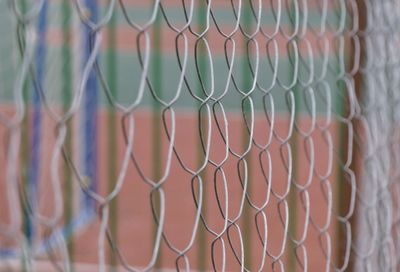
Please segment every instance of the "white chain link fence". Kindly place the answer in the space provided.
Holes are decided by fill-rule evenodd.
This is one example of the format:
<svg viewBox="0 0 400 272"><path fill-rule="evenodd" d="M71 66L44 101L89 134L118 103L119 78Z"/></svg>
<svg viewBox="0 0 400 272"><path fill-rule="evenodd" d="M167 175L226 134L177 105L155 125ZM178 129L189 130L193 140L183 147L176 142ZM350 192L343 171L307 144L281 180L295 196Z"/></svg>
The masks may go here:
<svg viewBox="0 0 400 272"><path fill-rule="evenodd" d="M86 270L106 271L117 266L123 271L148 271L154 269L237 271L399 271L399 166L400 68L400 3L396 0L302 0L214 1L56 0L1 0L0 81L0 269L7 271L23 267L27 271L44 269L34 263L46 261L50 271L79 271L79 262L95 264Z"/></svg>

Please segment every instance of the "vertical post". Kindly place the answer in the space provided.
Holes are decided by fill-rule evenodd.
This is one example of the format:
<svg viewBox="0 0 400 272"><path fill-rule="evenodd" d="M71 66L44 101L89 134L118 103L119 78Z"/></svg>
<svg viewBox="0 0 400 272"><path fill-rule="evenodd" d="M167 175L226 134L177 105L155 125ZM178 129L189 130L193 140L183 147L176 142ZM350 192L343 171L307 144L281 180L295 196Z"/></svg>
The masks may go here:
<svg viewBox="0 0 400 272"><path fill-rule="evenodd" d="M62 8L62 29L63 33L62 37L63 41L62 49L63 77L62 89L63 99L63 107L64 112L68 111L68 108L71 102L72 96L72 80L73 82L72 71L71 36L71 18L72 14L69 0L63 0L61 8ZM72 233L73 223L72 224L73 212L73 200L74 196L73 191L72 172L67 162L65 162L63 171L64 175L64 203L64 219L66 228L65 233L68 235ZM70 121L67 125L68 136L65 139L65 148L68 154L72 157L72 137L73 133ZM69 257L70 256L71 268L73 271L74 257L73 253L74 249L73 238L67 244Z"/></svg>
<svg viewBox="0 0 400 272"><path fill-rule="evenodd" d="M289 141L290 146L293 160L292 165L292 176L290 180L291 184L288 199L289 222L288 231L289 239L287 239L288 247L288 271L292 272L296 271L296 246L291 239L291 236L296 238L297 226L297 207L298 209L297 200L297 192L296 188L294 184L298 175L299 160L298 158L299 154L298 149L298 135L296 130L294 129ZM294 96L294 119L295 125L299 120L299 113L301 112L300 105L299 92L300 90L297 82L291 91ZM295 15L295 8L293 0L290 3L291 10L289 11L291 19L289 19L290 23L291 30L294 31L294 25L293 21L295 16L300 16L299 14ZM291 65L290 57L290 52L288 52L289 70L290 77L292 77L294 73L293 65ZM298 39L297 36L293 38L297 43Z"/></svg>
<svg viewBox="0 0 400 272"><path fill-rule="evenodd" d="M153 42L152 46L154 53L152 59L152 66L153 82L154 91L162 98L162 82L163 78L162 67L162 53L161 49L162 39L162 27L161 22L162 16L160 8L157 13L156 19L153 26ZM161 129L162 125L161 114L161 105L155 100L153 100L152 108L153 112L153 130L152 134L153 152L153 170L154 179L158 181L161 177L162 173L161 172L162 164L161 160L162 152L162 140L161 136L162 132ZM155 267L158 272L162 265L162 252L161 248L159 249L156 265ZM154 204L155 202L156 212L158 212L158 208L160 203L159 194L154 194L155 199ZM157 227L155 223L153 232L154 240L156 239Z"/></svg>
<svg viewBox="0 0 400 272"><path fill-rule="evenodd" d="M26 197L26 193L29 187L29 178L28 174L29 164L29 151L29 120L27 115L25 115L22 121L21 126L21 148L20 152L21 156L21 177L23 184L23 192ZM24 202L20 198L22 210L23 220L23 232L29 243L30 243L31 237L32 223L29 212L29 209ZM18 22L17 29L17 36L21 58L23 58L26 48L25 33L25 26L22 22ZM22 96L23 94L23 101L27 109L26 110L29 114L29 82L26 77L23 84ZM22 271L29 271L29 266L28 268L29 263L26 258L25 254L21 254L21 263ZM27 5L26 0L21 0L21 9L23 13L27 13Z"/></svg>
<svg viewBox="0 0 400 272"><path fill-rule="evenodd" d="M243 236L244 238L243 243L245 255L244 262L245 267L251 270L252 258L252 247L251 212L251 208L250 204L245 200L243 210ZM250 68L251 62L251 57L249 51L248 53L249 40L245 35L243 38L243 50L244 50L242 58L242 72L243 86L242 86L245 90L249 90L252 84L252 77ZM252 32L252 15L251 4L250 0L243 3L243 31L248 32ZM251 192L252 186L252 169L251 165L252 161L251 156L251 150L244 158L247 164L247 188L245 193L248 194ZM242 132L242 136L243 146L246 146L248 142L245 138L250 137L246 124L243 123ZM247 116L248 112L250 111L249 104L248 100L252 98L249 97L242 101L243 116Z"/></svg>
<svg viewBox="0 0 400 272"><path fill-rule="evenodd" d="M116 132L117 131L116 120L116 112L114 107L111 104L108 110L108 163L107 161L108 169L108 191L111 192L114 188L117 177L118 144ZM108 26L107 55L107 78L110 91L115 98L117 95L117 63L116 40L116 15L114 11ZM110 203L109 220L111 236L117 242L118 203L118 197ZM110 266L110 271L116 271L117 262L116 253L110 250L109 254Z"/></svg>
<svg viewBox="0 0 400 272"><path fill-rule="evenodd" d="M206 271L206 259L207 241L206 232L204 227L201 223L198 230L198 267L199 271ZM206 9L205 2L199 1L197 7L198 15L198 25L201 32L205 28L206 24L206 19L207 13ZM198 56L199 60L199 69L204 81L206 81L206 74L208 69L206 67L206 53L203 47L200 47ZM201 138L198 138L197 147L197 157L199 166L203 163L204 153L201 142ZM204 182L206 177L206 167L201 174L203 181L203 203L207 203L207 182ZM206 205L202 205L202 215L206 220L207 216L207 212ZM200 97L203 93L202 89L203 87L200 81L198 88L198 94ZM205 123L202 117L199 125L203 128L205 127ZM201 103L199 101L197 107L200 107Z"/></svg>

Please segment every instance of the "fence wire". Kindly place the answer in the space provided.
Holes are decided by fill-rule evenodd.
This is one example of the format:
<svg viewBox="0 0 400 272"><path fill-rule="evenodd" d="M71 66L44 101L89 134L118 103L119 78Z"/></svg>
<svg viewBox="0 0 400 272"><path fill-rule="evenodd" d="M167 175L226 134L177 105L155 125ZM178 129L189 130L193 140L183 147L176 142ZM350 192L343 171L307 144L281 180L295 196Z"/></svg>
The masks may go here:
<svg viewBox="0 0 400 272"><path fill-rule="evenodd" d="M77 262L94 262L97 271L106 271L115 266L124 271L146 271L165 268L187 271L399 271L399 264L399 166L400 70L399 42L400 4L397 0L331 0L143 1L126 0L92 1L3 0L0 31L5 38L0 44L3 61L0 65L0 116L1 162L0 269L13 269L10 260L17 260L26 271L38 271L37 261L51 261L51 271L72 271ZM82 214L93 239L78 242L82 229L69 222L83 208L90 212ZM87 259L76 254L85 242L91 242L94 255ZM140 242L127 242L130 236L147 236ZM135 213L124 214L125 208L136 207Z"/></svg>

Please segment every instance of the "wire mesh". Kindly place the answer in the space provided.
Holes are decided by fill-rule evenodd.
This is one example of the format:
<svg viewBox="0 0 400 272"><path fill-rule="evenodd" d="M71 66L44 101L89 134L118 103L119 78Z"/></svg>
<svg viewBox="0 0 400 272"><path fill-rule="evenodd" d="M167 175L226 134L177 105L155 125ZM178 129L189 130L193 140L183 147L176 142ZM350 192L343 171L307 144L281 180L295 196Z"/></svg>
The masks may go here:
<svg viewBox="0 0 400 272"><path fill-rule="evenodd" d="M4 38L0 43L1 56L5 59L0 65L0 138L2 142L0 156L0 270L41 271L40 262L46 261L50 271L84 271L79 262L96 264L86 270L111 271L149 271L155 269L194 271L396 271L399 267L398 193L399 96L396 91L399 83L399 2L395 0L248 0L227 1L161 0L148 1L118 0L99 1L91 0L1 0L0 32Z"/></svg>

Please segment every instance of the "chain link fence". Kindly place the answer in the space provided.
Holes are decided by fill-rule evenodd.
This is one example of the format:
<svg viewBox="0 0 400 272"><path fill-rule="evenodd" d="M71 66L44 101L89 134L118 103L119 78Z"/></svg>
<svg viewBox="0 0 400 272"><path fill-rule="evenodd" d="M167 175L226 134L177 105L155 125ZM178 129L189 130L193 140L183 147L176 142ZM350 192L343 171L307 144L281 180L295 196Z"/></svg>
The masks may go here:
<svg viewBox="0 0 400 272"><path fill-rule="evenodd" d="M396 253L399 246L399 175L398 166L400 95L396 93L400 83L399 48L400 3L396 0L231 0L165 0L142 1L128 0L1 0L0 5L1 60L0 68L0 271L148 271L152 270L215 271L398 271L400 263Z"/></svg>

